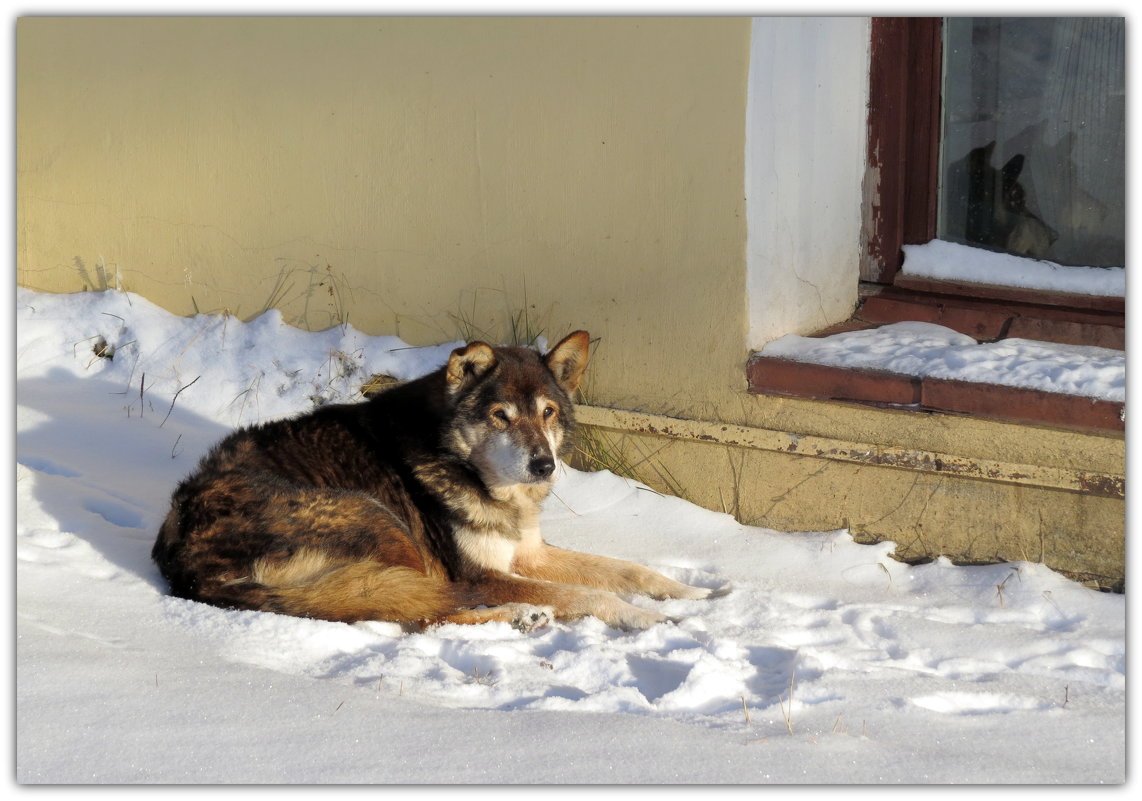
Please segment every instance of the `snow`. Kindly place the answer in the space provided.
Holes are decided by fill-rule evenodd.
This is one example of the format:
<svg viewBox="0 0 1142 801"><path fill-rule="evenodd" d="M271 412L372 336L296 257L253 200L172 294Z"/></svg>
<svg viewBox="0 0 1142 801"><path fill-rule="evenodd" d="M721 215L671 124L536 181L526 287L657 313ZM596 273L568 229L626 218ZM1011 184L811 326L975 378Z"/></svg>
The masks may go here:
<svg viewBox="0 0 1142 801"><path fill-rule="evenodd" d="M712 587L731 580L735 591L713 601L637 601L685 619L639 632L619 632L591 618L523 634L501 623L404 633L390 623L344 624L219 609L169 597L148 553L172 489L210 445L235 425L306 410L317 400L351 400L363 376L384 371L406 379L442 363L453 343L425 349L343 328L308 334L290 328L272 311L248 323L221 316L174 317L136 296L121 292L51 295L16 289L15 778L22 783L1120 783L1125 781L1125 597L1092 591L1032 562L960 568L942 559L919 567L893 561L891 544L857 545L845 531L786 533L748 526L606 472L563 470L544 511L544 535L554 544L642 561L680 580ZM111 360L94 354L99 336L116 349Z"/></svg>
<svg viewBox="0 0 1142 801"><path fill-rule="evenodd" d="M1003 286L1103 296L1125 297L1125 269L1061 265L1053 262L1007 254L940 240L933 240L922 245L903 245L904 261L901 271L906 275L945 280L966 281Z"/></svg>
<svg viewBox="0 0 1142 801"><path fill-rule="evenodd" d="M872 369L920 377L930 377L996 384L1119 402L1125 402L1126 382L1126 359L1124 351L1090 346L1060 344L1017 338L981 343L969 336L936 324L911 321L883 325L878 328L844 332L823 337L808 337L790 334L769 343L760 351L761 355L809 363L857 369Z"/></svg>

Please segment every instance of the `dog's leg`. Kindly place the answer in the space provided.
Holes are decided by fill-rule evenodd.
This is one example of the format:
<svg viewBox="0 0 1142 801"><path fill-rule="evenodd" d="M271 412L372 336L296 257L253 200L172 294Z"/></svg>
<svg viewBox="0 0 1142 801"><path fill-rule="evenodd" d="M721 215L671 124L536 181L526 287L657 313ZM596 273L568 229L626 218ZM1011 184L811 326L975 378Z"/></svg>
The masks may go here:
<svg viewBox="0 0 1142 801"><path fill-rule="evenodd" d="M494 621L505 622L524 633L547 626L556 615L554 609L549 606L539 606L523 603L508 603L490 607L463 609L455 611L431 621L429 625L444 623L471 624L480 624Z"/></svg>
<svg viewBox="0 0 1142 801"><path fill-rule="evenodd" d="M522 604L550 608L556 619L571 621L587 616L597 617L609 625L624 630L643 629L672 619L657 612L640 608L623 600L611 592L596 588L539 580L489 570L478 580L466 585L466 596L478 596L493 609Z"/></svg>
<svg viewBox="0 0 1142 801"><path fill-rule="evenodd" d="M716 589L694 587L678 582L644 566L632 562L567 550L544 544L538 547L519 551L513 564L513 571L521 575L554 582L590 586L625 594L641 594L657 599L677 598L694 600L721 596L729 592L729 585Z"/></svg>
<svg viewBox="0 0 1142 801"><path fill-rule="evenodd" d="M201 598L207 602L349 623L364 620L382 620L411 623L434 619L458 609L462 604L454 585L443 577L427 574L405 566L383 564L375 561L339 562L318 551L302 549L285 561L258 560L249 578L217 585L201 592ZM233 603L245 593L259 600L258 606Z"/></svg>

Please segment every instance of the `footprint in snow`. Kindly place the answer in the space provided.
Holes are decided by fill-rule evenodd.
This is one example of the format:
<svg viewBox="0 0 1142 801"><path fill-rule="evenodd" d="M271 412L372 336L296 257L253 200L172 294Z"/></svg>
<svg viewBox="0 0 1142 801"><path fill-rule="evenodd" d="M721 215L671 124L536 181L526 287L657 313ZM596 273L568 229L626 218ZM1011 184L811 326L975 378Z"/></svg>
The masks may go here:
<svg viewBox="0 0 1142 801"><path fill-rule="evenodd" d="M72 469L58 464L50 460L33 456L19 455L16 462L32 470L43 473L69 478L75 478L80 476L80 473Z"/></svg>
<svg viewBox="0 0 1142 801"><path fill-rule="evenodd" d="M121 528L140 529L145 528L145 522L141 513L113 500L104 498L87 498L82 502L83 508L110 523Z"/></svg>

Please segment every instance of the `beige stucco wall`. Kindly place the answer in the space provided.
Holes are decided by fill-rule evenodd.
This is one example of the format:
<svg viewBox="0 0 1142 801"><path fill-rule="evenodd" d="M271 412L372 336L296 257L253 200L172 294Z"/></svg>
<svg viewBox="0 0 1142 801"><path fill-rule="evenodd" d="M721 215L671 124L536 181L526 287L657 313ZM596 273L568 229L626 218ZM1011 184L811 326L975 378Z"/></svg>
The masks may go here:
<svg viewBox="0 0 1142 801"><path fill-rule="evenodd" d="M744 19L487 18L125 19L24 18L16 32L17 281L50 292L121 286L179 313L227 310L246 319L275 306L296 324L318 329L346 320L367 333L396 333L415 345L473 336L507 342L514 318L552 338L579 326L597 336L587 387L589 403L845 441L856 447L918 449L965 459L997 460L1066 471L1124 472L1123 438L747 394L744 369L752 337L799 309L823 325L849 313L859 237L845 251L845 226L821 225L821 214L800 214L820 183L825 204L857 208L853 184L831 168L826 180L797 185L798 165L833 136L863 142L863 119L823 100L860 90L865 24L855 20L759 23ZM1033 479L999 483L747 448L685 442L603 427L612 449L647 481L751 522L789 529L848 527L863 537L896 539L910 556L921 547L967 559L1036 558L1116 580L1123 571L1124 501L1037 485ZM747 258L745 153L785 177L771 216L755 219ZM792 91L752 94L747 78L759 30L801 57L795 64L770 53L761 83L787 80L790 63L814 104ZM767 142L766 116L787 126L771 147L748 149L747 98L754 132ZM750 265L771 242L785 261L761 281ZM845 71L823 56L828 41L845 43ZM774 291L793 267L798 293ZM815 302L832 280L840 287L832 302ZM788 48L788 33L824 39ZM795 120L815 136L799 142ZM825 258L820 237L837 237Z"/></svg>
<svg viewBox="0 0 1142 801"><path fill-rule="evenodd" d="M504 340L511 317L525 310L532 327L554 337L580 326L598 336L592 386L615 402L639 399L677 410L741 380L745 334L743 171L744 104L750 31L748 19L411 19L121 19L27 18L17 24L18 280L28 287L58 291L121 285L179 313L228 310L246 318L275 305L297 324L320 329L345 319L368 333L396 333L416 345L474 334Z"/></svg>
<svg viewBox="0 0 1142 801"><path fill-rule="evenodd" d="M869 408L848 404L759 397L754 408L769 425L746 427L584 407L579 417L595 426L589 444L602 441L581 458L589 467L600 452L604 462L617 457L650 486L732 515L743 522L788 531L848 529L858 542L895 541L897 558L919 560L942 556L964 563L1034 560L1105 588L1121 588L1125 573L1124 457L1122 436L1054 429L951 415Z"/></svg>

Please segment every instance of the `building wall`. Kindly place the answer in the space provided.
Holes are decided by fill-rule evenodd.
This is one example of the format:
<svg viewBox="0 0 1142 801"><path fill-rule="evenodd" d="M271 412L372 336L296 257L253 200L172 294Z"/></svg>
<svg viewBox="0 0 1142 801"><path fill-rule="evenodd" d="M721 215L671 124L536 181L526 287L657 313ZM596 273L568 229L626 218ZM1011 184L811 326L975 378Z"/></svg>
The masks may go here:
<svg viewBox="0 0 1142 801"><path fill-rule="evenodd" d="M580 408L580 420L590 424L593 437L603 441L592 450L608 459L617 453L650 486L733 516L742 522L787 531L826 531L847 529L858 542L894 541L897 558L920 561L941 556L966 564L1002 561L1036 561L1103 588L1122 588L1125 575L1124 445L1122 436L1055 429L958 416L773 397L755 397L754 410L766 420L764 425L740 426L589 407Z"/></svg>
<svg viewBox="0 0 1142 801"><path fill-rule="evenodd" d="M597 337L585 392L599 455L630 468L648 483L755 523L791 530L847 527L865 540L894 539L906 556L946 554L965 560L1030 558L1117 581L1123 572L1124 502L1035 479L1039 465L1061 474L1124 473L1124 441L1117 437L748 394L744 367L751 348L788 331L805 331L844 319L855 304L867 83L868 19L450 18L113 18L22 18L16 31L17 281L34 289L63 292L114 287L135 291L177 313L228 311L246 319L274 306L298 326L320 329L346 320L367 333L397 334L414 345L476 337L502 342L539 332L552 340L579 326ZM883 450L1005 463L1002 482L837 460L826 451L809 456L725 436L729 424L797 443L808 436L845 442L850 452ZM698 426L692 439L675 437L607 409L685 418Z"/></svg>
<svg viewBox="0 0 1142 801"><path fill-rule="evenodd" d="M600 398L679 411L739 383L745 355L744 222L744 111L750 38L749 19L476 18L126 19L24 18L17 25L18 280L26 286L59 292L119 285L179 313L227 310L247 319L274 305L298 325L320 329L346 319L364 332L398 334L415 345L477 335L504 341L515 317L553 338L581 326L598 338L592 385Z"/></svg>
<svg viewBox="0 0 1142 801"><path fill-rule="evenodd" d="M850 316L856 304L861 252L853 244L860 241L865 163L871 20L864 17L779 17L753 19L746 128L747 268L749 347L758 349L771 340L789 333L807 334Z"/></svg>

